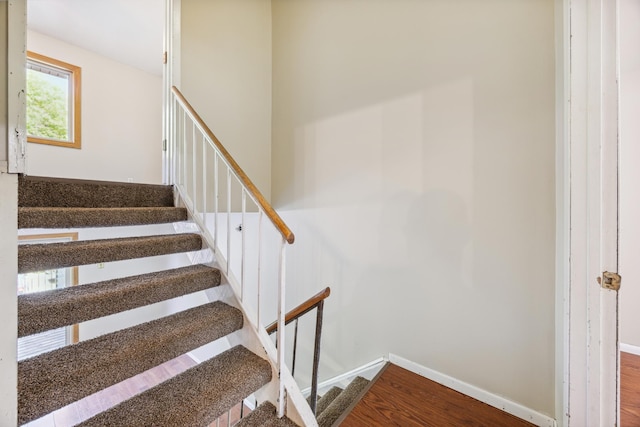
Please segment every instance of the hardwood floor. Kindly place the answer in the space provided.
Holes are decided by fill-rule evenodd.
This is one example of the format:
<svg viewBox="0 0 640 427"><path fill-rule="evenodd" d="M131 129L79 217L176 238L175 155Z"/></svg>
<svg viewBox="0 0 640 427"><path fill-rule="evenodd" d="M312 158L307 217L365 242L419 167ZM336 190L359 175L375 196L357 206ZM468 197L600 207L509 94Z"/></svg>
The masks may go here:
<svg viewBox="0 0 640 427"><path fill-rule="evenodd" d="M25 425L29 427L71 427L113 406L178 374L197 364L189 355L185 354L134 377L73 403L39 419ZM237 404L228 414L224 414L209 426L213 427L233 425L240 419L240 404ZM245 406L244 411L245 416L249 413L250 409Z"/></svg>
<svg viewBox="0 0 640 427"><path fill-rule="evenodd" d="M620 359L621 364L620 393L621 397L620 406L620 423L621 427L636 427L640 426L640 356L628 353L620 352Z"/></svg>
<svg viewBox="0 0 640 427"><path fill-rule="evenodd" d="M390 364L343 422L341 427L403 426L401 427L418 426L448 427L471 426L512 427L530 427L534 425L523 420L397 366Z"/></svg>

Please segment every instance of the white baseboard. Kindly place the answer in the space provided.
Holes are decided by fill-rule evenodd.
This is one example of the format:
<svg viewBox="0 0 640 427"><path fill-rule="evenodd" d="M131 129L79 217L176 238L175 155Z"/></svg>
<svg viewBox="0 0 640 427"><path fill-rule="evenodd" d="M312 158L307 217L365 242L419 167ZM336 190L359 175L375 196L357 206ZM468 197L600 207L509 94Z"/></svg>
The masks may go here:
<svg viewBox="0 0 640 427"><path fill-rule="evenodd" d="M389 361L394 364L466 395L531 423L540 427L557 427L556 420L548 416L521 405L477 387L408 360L394 354L389 354Z"/></svg>
<svg viewBox="0 0 640 427"><path fill-rule="evenodd" d="M620 343L619 345L620 351L640 356L640 347L628 344Z"/></svg>
<svg viewBox="0 0 640 427"><path fill-rule="evenodd" d="M318 384L318 390L322 390L338 384L345 380L349 380L357 376L362 374L364 372L377 367L379 369L387 362L387 358L381 357L340 375L334 377L324 381ZM311 389L312 388L308 387L301 392L306 396L311 393Z"/></svg>

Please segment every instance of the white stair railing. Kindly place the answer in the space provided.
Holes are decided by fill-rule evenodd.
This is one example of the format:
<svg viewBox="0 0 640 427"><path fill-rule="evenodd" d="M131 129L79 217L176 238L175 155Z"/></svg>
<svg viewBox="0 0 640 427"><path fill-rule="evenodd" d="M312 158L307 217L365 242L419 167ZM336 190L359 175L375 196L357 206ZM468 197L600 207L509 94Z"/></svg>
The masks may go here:
<svg viewBox="0 0 640 427"><path fill-rule="evenodd" d="M285 401L294 386L301 397L297 386L285 364L285 289L286 247L294 242L294 235L177 88L173 86L169 106L169 137L165 175L175 187L194 221L202 231L203 235L241 304L249 320L278 371L278 389L277 408L279 417L285 416ZM264 325L271 322L275 317L278 325L275 347L265 330ZM308 425L317 424L312 417Z"/></svg>

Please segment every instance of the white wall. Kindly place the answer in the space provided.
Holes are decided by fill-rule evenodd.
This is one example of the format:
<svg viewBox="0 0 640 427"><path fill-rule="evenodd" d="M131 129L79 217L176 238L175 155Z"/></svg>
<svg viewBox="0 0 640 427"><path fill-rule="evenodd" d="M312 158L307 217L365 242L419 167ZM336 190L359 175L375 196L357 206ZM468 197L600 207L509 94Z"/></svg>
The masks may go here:
<svg viewBox="0 0 640 427"><path fill-rule="evenodd" d="M271 3L263 0L182 0L181 19L181 91L263 194L269 199L271 181Z"/></svg>
<svg viewBox="0 0 640 427"><path fill-rule="evenodd" d="M16 290L17 266L17 174L6 174L7 167L6 162L0 160L0 234L2 238L0 242L0 274L4 279L0 288L0 321L3 326L0 331L0 425L15 425L17 414L17 365L16 361L17 349L17 294ZM2 2L0 2L0 22L5 22L2 10Z"/></svg>
<svg viewBox="0 0 640 427"><path fill-rule="evenodd" d="M623 278L620 294L620 339L622 343L640 347L640 251L637 246L640 241L640 196L637 189L637 184L640 180L640 171L637 166L640 161L640 123L637 116L640 109L640 51L638 50L640 37L640 3L633 0L620 0L620 130L621 134L620 179L620 202L619 225L620 235L619 270Z"/></svg>
<svg viewBox="0 0 640 427"><path fill-rule="evenodd" d="M321 378L326 378L363 364L390 352L554 417L555 138L554 67L554 4L552 0L418 1L365 0L301 2L273 0L273 75L272 200L296 233L296 242L288 259L288 306L292 307L328 284L333 288L325 310Z"/></svg>
<svg viewBox="0 0 640 427"><path fill-rule="evenodd" d="M134 182L161 183L162 135L162 80L160 76L148 73L34 31L27 31L27 49L82 67L82 146L80 150L32 143L28 144L27 173L32 175L119 181L127 181L130 177Z"/></svg>

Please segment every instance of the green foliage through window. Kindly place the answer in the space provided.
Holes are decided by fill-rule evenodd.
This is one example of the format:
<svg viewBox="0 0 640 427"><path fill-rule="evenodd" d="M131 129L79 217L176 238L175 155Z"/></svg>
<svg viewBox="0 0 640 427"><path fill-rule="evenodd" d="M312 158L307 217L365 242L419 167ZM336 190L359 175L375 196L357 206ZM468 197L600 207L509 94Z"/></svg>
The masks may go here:
<svg viewBox="0 0 640 427"><path fill-rule="evenodd" d="M80 149L81 145L81 67L27 50L26 73L26 119L27 141L33 143Z"/></svg>
<svg viewBox="0 0 640 427"><path fill-rule="evenodd" d="M68 79L62 77L50 75L35 70L27 69L27 134L35 136L65 141L69 139L69 110Z"/></svg>

